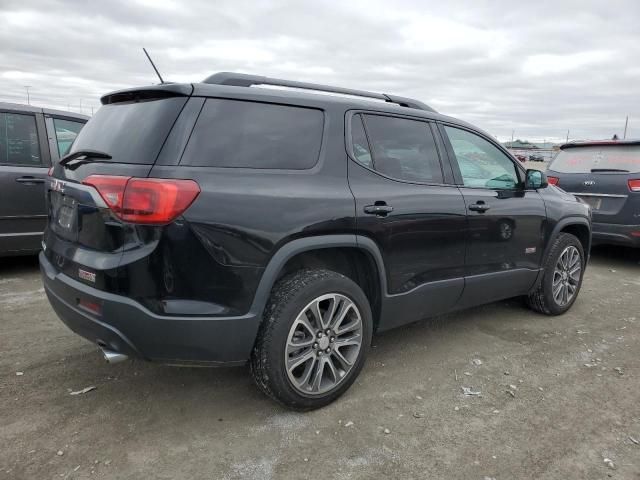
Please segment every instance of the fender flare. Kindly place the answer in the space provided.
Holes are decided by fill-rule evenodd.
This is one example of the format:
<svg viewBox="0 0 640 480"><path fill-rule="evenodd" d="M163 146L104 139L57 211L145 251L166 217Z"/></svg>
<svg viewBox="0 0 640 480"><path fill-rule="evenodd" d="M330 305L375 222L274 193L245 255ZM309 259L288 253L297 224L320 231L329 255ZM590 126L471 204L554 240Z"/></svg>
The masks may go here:
<svg viewBox="0 0 640 480"><path fill-rule="evenodd" d="M589 255L589 251L591 246L591 226L589 221L586 217L578 216L570 216L561 219L557 222L552 231L544 251L543 259L547 259L546 258L553 242L564 228L570 225L581 225L586 227L589 231L589 242L587 250L585 254L588 260Z"/></svg>
<svg viewBox="0 0 640 480"><path fill-rule="evenodd" d="M289 241L279 248L271 258L264 270L249 311L256 315L261 316L277 278L285 264L296 255L309 251L330 248L349 247L367 251L375 261L379 278L382 296L386 296L387 290L386 273L382 255L376 243L371 238L353 234L337 234L335 235L323 235L301 238Z"/></svg>

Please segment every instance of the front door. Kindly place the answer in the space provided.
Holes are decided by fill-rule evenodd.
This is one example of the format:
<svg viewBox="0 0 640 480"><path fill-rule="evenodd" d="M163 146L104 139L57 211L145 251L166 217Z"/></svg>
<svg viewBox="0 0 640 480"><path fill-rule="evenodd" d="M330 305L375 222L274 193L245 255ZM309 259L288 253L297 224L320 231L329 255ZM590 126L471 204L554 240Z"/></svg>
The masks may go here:
<svg viewBox="0 0 640 480"><path fill-rule="evenodd" d="M524 173L512 158L490 140L470 130L444 125L440 129L445 139L455 177L460 185L467 211L469 234L465 258L465 290L459 306L469 306L528 293L537 278L543 251L543 230L546 218L544 202L537 191L524 189Z"/></svg>
<svg viewBox="0 0 640 480"><path fill-rule="evenodd" d="M386 271L386 292L383 292L380 330L441 313L452 308L462 293L466 228L465 205L461 194L455 185L445 185L439 152L430 122L400 117L363 113L351 116L349 120L348 148L351 158L348 169L349 184L355 197L357 226L358 234L372 239L381 251Z"/></svg>
<svg viewBox="0 0 640 480"><path fill-rule="evenodd" d="M44 185L48 170L48 166L42 154L42 140L38 133L35 113L18 113L5 111L0 113L0 254L12 254L39 249L42 235L46 221Z"/></svg>

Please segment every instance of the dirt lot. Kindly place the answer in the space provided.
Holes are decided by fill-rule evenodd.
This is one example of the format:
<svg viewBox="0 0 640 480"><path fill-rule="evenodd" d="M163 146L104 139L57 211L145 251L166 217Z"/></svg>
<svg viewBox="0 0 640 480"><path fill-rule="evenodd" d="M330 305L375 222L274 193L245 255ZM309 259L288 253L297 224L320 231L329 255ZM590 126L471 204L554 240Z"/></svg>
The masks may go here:
<svg viewBox="0 0 640 480"><path fill-rule="evenodd" d="M227 369L173 368L139 362L106 365L94 346L67 330L52 312L43 293L35 260L3 259L0 268L0 478L25 479L86 478L153 479L261 479L334 478L561 479L640 478L640 388L640 252L609 248L595 250L579 299L572 310L562 317L547 318L529 311L514 299L403 328L375 338L373 351L359 380L340 401L322 410L306 414L291 413L269 401L255 390L245 368ZM74 397L69 392L93 385L97 389ZM479 396L463 396L462 386L481 392Z"/></svg>

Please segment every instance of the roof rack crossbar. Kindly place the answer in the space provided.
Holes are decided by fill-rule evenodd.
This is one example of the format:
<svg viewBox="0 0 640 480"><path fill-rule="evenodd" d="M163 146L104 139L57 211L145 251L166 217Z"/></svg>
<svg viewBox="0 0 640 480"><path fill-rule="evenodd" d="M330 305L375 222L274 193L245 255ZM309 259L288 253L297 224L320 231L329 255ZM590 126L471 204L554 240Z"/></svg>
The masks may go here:
<svg viewBox="0 0 640 480"><path fill-rule="evenodd" d="M248 87L256 85L269 85L309 90L348 95L381 100L390 103L394 103L405 107L435 112L431 107L417 100L398 96L347 88L323 85L313 83L287 80L247 74L228 72L219 72L206 78L202 83L211 84Z"/></svg>

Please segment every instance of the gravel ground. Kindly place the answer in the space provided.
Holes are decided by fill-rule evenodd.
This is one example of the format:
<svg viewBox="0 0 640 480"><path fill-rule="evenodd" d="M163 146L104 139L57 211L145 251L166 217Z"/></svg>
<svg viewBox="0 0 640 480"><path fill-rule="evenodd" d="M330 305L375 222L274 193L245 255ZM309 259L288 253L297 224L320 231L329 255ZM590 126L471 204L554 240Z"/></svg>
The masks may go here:
<svg viewBox="0 0 640 480"><path fill-rule="evenodd" d="M455 479L563 479L640 478L640 359L640 251L600 247L594 252L579 299L570 312L561 317L548 318L529 311L517 300L493 304L402 328L374 338L374 347L360 378L341 400L322 410L305 414L292 413L267 400L253 387L246 368L228 369L174 368L140 362L106 365L94 346L69 331L55 316L43 293L35 259L2 259L0 265L0 479L110 478L123 479L300 479L440 478ZM77 396L69 393L91 386L96 389ZM464 396L462 387L469 387L480 395Z"/></svg>

